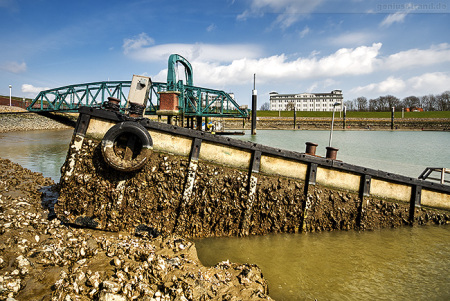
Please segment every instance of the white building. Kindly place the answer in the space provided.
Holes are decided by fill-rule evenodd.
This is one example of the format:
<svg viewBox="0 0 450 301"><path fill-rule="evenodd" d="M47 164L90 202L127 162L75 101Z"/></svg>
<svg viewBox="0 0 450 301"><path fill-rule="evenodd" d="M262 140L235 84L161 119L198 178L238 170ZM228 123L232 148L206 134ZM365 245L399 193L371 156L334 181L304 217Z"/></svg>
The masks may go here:
<svg viewBox="0 0 450 301"><path fill-rule="evenodd" d="M208 103L213 102L210 107L212 109L220 109L222 105L222 101L220 98L216 100L215 100L217 97L217 95L208 95ZM234 93L228 93L229 96L234 100L235 100L235 96ZM205 102L205 95L202 97L204 102ZM229 109L234 109L234 107L232 108L230 107ZM224 101L226 101L225 99Z"/></svg>
<svg viewBox="0 0 450 301"><path fill-rule="evenodd" d="M296 111L333 111L333 104L337 102L343 105L343 97L342 90L334 90L329 93L312 93L290 94L279 94L276 92L270 92L270 110L277 111L293 110L295 105ZM342 107L342 105L336 108L336 109L340 110Z"/></svg>

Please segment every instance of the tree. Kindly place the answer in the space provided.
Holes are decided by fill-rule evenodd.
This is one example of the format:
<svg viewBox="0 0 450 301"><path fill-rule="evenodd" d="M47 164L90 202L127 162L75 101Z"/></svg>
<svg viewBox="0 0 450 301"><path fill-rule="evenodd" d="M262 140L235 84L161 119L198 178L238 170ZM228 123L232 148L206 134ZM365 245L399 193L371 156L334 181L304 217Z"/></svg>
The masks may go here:
<svg viewBox="0 0 450 301"><path fill-rule="evenodd" d="M262 104L260 108L261 111L266 111L270 110L270 106L269 102L266 102Z"/></svg>
<svg viewBox="0 0 450 301"><path fill-rule="evenodd" d="M385 96L381 96L377 98L374 102L374 110L377 111L390 111L392 107L399 107L400 105L400 100L396 97L391 95L387 95Z"/></svg>
<svg viewBox="0 0 450 301"><path fill-rule="evenodd" d="M421 97L421 102L424 110L429 111L435 111L437 108L437 100L435 96L431 94L430 95L426 95Z"/></svg>
<svg viewBox="0 0 450 301"><path fill-rule="evenodd" d="M450 91L447 91L439 95L437 95L437 109L440 111L445 111L450 110Z"/></svg>
<svg viewBox="0 0 450 301"><path fill-rule="evenodd" d="M420 97L412 96L407 96L409 97L405 97L402 102L404 108L417 108L421 107L421 102L419 98Z"/></svg>
<svg viewBox="0 0 450 301"><path fill-rule="evenodd" d="M369 102L369 111L377 111L378 109L378 99L370 99Z"/></svg>
<svg viewBox="0 0 450 301"><path fill-rule="evenodd" d="M367 109L367 105L368 103L367 98L363 97L359 97L356 99L357 109L359 111L366 111Z"/></svg>
<svg viewBox="0 0 450 301"><path fill-rule="evenodd" d="M355 109L354 106L354 102L352 101L345 101L344 104L348 111L353 111Z"/></svg>

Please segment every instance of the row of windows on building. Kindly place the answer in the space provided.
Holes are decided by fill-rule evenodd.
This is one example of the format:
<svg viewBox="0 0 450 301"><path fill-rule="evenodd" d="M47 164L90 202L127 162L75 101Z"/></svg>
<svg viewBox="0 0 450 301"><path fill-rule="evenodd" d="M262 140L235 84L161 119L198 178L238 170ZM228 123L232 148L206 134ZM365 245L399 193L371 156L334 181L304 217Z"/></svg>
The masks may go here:
<svg viewBox="0 0 450 301"><path fill-rule="evenodd" d="M336 102L342 104L343 100L343 95L341 90L334 90L329 93L313 93L291 94L279 94L276 92L270 92L270 110L291 110L295 107L297 109L301 111L333 111L333 106Z"/></svg>

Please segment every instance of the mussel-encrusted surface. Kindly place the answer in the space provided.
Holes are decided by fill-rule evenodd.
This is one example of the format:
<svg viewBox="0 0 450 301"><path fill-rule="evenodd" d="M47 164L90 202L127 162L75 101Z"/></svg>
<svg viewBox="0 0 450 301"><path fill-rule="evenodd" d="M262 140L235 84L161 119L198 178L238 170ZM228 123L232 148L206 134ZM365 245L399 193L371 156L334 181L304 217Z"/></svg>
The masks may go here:
<svg viewBox="0 0 450 301"><path fill-rule="evenodd" d="M147 227L139 227L138 231L114 233L83 228L72 227L51 216L51 206L37 189L45 186L45 195L55 193L57 186L49 179L40 174L31 172L7 160L0 159L0 300L154 300L269 300L267 284L259 268L250 264L237 264L224 261L213 267L205 267L198 260L195 244L177 235L160 235Z"/></svg>
<svg viewBox="0 0 450 301"><path fill-rule="evenodd" d="M311 186L306 194L303 182L291 179L258 174L255 197L249 197L248 180L248 172L199 161L191 196L183 200L183 194L189 163L188 158L161 153L153 152L147 164L140 171L129 173L118 172L107 165L103 160L99 146L99 141L85 140L80 151L70 148L68 159L62 168L61 189L59 201L55 209L59 217L69 222L85 226L114 231L131 230L140 225L145 225L162 233L174 233L188 237L225 236L284 232L361 229L372 229L382 227L392 227L409 224L408 204L398 204L374 198L368 199L368 204L361 209L361 201L356 193L335 190L318 186ZM420 224L430 222L441 224L447 223L450 219L447 213L417 209L415 221ZM75 158L73 172L67 172L72 168L69 158Z"/></svg>

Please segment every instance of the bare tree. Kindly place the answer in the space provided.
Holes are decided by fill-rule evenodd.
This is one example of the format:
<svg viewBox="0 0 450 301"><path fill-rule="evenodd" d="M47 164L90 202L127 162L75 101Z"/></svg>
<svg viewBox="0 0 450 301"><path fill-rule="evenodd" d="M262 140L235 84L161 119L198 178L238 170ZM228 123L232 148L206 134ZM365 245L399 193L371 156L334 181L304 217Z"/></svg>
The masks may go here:
<svg viewBox="0 0 450 301"><path fill-rule="evenodd" d="M404 108L417 108L421 107L421 102L419 98L420 97L412 96L407 96L409 97L405 97L402 102Z"/></svg>
<svg viewBox="0 0 450 301"><path fill-rule="evenodd" d="M420 97L422 105L426 111L435 111L437 108L437 100L435 96L431 94Z"/></svg>
<svg viewBox="0 0 450 301"><path fill-rule="evenodd" d="M379 106L378 103L378 99L370 99L369 102L369 111L378 111Z"/></svg>
<svg viewBox="0 0 450 301"><path fill-rule="evenodd" d="M345 101L344 104L346 107L348 111L352 111L355 110L354 102L352 101Z"/></svg>
<svg viewBox="0 0 450 301"><path fill-rule="evenodd" d="M359 97L356 99L357 107L358 111L366 111L367 109L368 102L367 98L363 97Z"/></svg>
<svg viewBox="0 0 450 301"><path fill-rule="evenodd" d="M270 106L269 102L266 102L262 104L260 108L261 111L266 111L270 110Z"/></svg>
<svg viewBox="0 0 450 301"><path fill-rule="evenodd" d="M437 95L437 109L440 111L445 111L450 110L450 91L447 91L439 95Z"/></svg>

